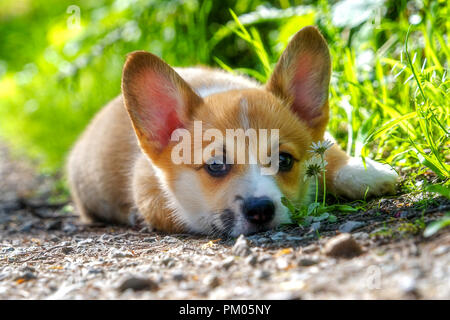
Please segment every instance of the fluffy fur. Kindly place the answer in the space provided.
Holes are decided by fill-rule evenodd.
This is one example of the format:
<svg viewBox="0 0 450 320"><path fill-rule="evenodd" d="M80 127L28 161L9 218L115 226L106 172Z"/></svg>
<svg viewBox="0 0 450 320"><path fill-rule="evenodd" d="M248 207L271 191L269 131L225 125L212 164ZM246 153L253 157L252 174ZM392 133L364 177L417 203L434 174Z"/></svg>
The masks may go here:
<svg viewBox="0 0 450 320"><path fill-rule="evenodd" d="M122 94L107 105L96 116L73 148L68 161L68 175L73 199L82 218L86 221L96 220L126 223L134 207L148 224L160 230L170 232L220 233L235 236L272 228L283 222L289 222L288 213L279 200L284 195L298 204L307 200L308 183L304 181L303 163L310 155L307 151L312 142L323 140L329 116L328 103L328 90L331 66L329 51L325 41L315 27L305 27L295 35L283 54L267 84L263 85L242 76L232 75L219 70L206 68L172 68L156 56L141 50L130 54L124 67L122 82ZM174 164L170 159L175 143L169 139L174 130L181 128L193 133L193 124L197 119L203 122L203 130L214 128L225 134L226 129L248 128L259 129L280 129L280 151L293 155L294 164L291 170L264 177L259 172L261 163L232 165L230 172L222 177L212 177L204 168L205 164ZM326 180L328 191L354 199L363 197L366 193L374 196L393 191L397 175L386 166L368 160L366 171L359 159L350 158L336 144L325 154L328 162ZM263 225L250 223L243 213L243 202L249 197L266 197L274 203L274 218ZM257 158L246 145L249 157ZM214 141L225 147L225 141ZM204 148L208 143L202 142Z"/></svg>

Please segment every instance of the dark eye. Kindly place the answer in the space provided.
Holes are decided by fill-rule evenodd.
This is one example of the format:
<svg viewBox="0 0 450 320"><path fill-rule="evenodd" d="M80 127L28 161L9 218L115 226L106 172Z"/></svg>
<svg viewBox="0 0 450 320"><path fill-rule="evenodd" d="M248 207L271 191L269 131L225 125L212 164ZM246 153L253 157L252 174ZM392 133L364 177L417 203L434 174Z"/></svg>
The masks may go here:
<svg viewBox="0 0 450 320"><path fill-rule="evenodd" d="M231 167L231 166L227 164L221 159L211 159L206 165L205 167L208 173L212 176L216 177L220 177L226 175L229 171Z"/></svg>
<svg viewBox="0 0 450 320"><path fill-rule="evenodd" d="M294 162L293 159L292 155L291 155L287 153L280 153L279 158L279 171L283 171L285 172L291 170L292 167Z"/></svg>

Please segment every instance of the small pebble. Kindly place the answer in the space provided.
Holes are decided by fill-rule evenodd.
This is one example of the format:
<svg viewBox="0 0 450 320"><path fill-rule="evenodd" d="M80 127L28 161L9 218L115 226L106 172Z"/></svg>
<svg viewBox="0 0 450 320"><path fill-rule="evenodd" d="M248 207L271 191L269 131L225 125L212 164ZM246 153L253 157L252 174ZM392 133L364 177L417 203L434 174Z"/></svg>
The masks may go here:
<svg viewBox="0 0 450 320"><path fill-rule="evenodd" d="M165 236L160 242L167 243L176 243L180 241L179 239L169 236Z"/></svg>
<svg viewBox="0 0 450 320"><path fill-rule="evenodd" d="M240 235L237 239L232 249L232 253L236 256L240 256L243 257L248 256L251 252L247 240L244 235Z"/></svg>
<svg viewBox="0 0 450 320"><path fill-rule="evenodd" d="M110 251L109 258L117 258L132 257L132 254L129 252L124 250L114 249Z"/></svg>
<svg viewBox="0 0 450 320"><path fill-rule="evenodd" d="M288 241L300 241L304 239L303 237L297 236L287 236L286 239Z"/></svg>
<svg viewBox="0 0 450 320"><path fill-rule="evenodd" d="M258 262L260 263L264 263L264 262L272 260L272 255L268 254L264 254L264 255L258 257Z"/></svg>
<svg viewBox="0 0 450 320"><path fill-rule="evenodd" d="M66 247L62 247L61 250L62 253L67 255L68 254L72 253L74 250L73 248L69 246L64 246Z"/></svg>
<svg viewBox="0 0 450 320"><path fill-rule="evenodd" d="M273 241L269 238L265 237L262 237L258 239L258 243L261 244L263 244L268 243Z"/></svg>
<svg viewBox="0 0 450 320"><path fill-rule="evenodd" d="M173 280L177 281L178 282L185 280L186 278L185 274L180 270L177 270L173 272L172 275Z"/></svg>
<svg viewBox="0 0 450 320"><path fill-rule="evenodd" d="M84 246L92 244L94 241L93 239L89 238L84 240L83 240L77 243L79 244L76 245L80 246Z"/></svg>
<svg viewBox="0 0 450 320"><path fill-rule="evenodd" d="M249 241L257 243L258 241L261 237L261 235L257 234L253 235L247 236L247 240L249 240Z"/></svg>
<svg viewBox="0 0 450 320"><path fill-rule="evenodd" d="M287 259L282 257L276 260L276 264L279 270L280 269L286 269L289 265L289 263Z"/></svg>
<svg viewBox="0 0 450 320"><path fill-rule="evenodd" d="M324 247L324 253L328 256L339 258L351 258L360 255L363 251L360 245L353 238L350 233L345 233L334 237L327 241Z"/></svg>
<svg viewBox="0 0 450 320"><path fill-rule="evenodd" d="M400 288L407 297L411 297L416 299L420 298L420 293L417 287L417 283L415 279L413 277L409 276L401 276L398 282Z"/></svg>
<svg viewBox="0 0 450 320"><path fill-rule="evenodd" d="M100 274L104 273L104 270L96 268L92 268L88 270L88 274Z"/></svg>
<svg viewBox="0 0 450 320"><path fill-rule="evenodd" d="M315 244L312 244L307 246L303 248L302 249L302 253L311 253L317 251L319 248L319 246Z"/></svg>
<svg viewBox="0 0 450 320"><path fill-rule="evenodd" d="M256 278L261 280L268 279L270 277L271 273L269 271L265 270L258 269L255 273Z"/></svg>
<svg viewBox="0 0 450 320"><path fill-rule="evenodd" d="M352 234L355 239L358 240L368 240L370 236L369 237L369 233L365 232L357 232Z"/></svg>
<svg viewBox="0 0 450 320"><path fill-rule="evenodd" d="M256 265L257 261L257 256L254 254L252 254L248 256L245 260L246 263L252 266Z"/></svg>
<svg viewBox="0 0 450 320"><path fill-rule="evenodd" d="M61 238L58 237L54 235L52 235L49 240L53 242L57 243L61 242Z"/></svg>
<svg viewBox="0 0 450 320"><path fill-rule="evenodd" d="M62 229L63 232L71 234L71 233L75 233L78 229L74 224L70 223L65 223Z"/></svg>
<svg viewBox="0 0 450 320"><path fill-rule="evenodd" d="M210 288L213 289L217 287L221 284L221 282L218 276L214 275L207 275L204 280L203 283Z"/></svg>
<svg viewBox="0 0 450 320"><path fill-rule="evenodd" d="M50 231L55 230L59 230L61 229L63 224L61 220L53 220L55 221L51 221L46 224L46 230Z"/></svg>
<svg viewBox="0 0 450 320"><path fill-rule="evenodd" d="M314 265L315 265L320 261L318 260L320 259L314 258L303 257L298 260L298 266L307 267Z"/></svg>
<svg viewBox="0 0 450 320"><path fill-rule="evenodd" d="M361 227L365 225L363 222L357 221L348 221L339 226L339 231L342 233L349 233L356 229Z"/></svg>
<svg viewBox="0 0 450 320"><path fill-rule="evenodd" d="M444 245L442 245L433 250L433 255L438 256L445 254L449 252L450 252L450 246Z"/></svg>
<svg viewBox="0 0 450 320"><path fill-rule="evenodd" d="M34 224L33 222L26 222L28 223L24 223L20 228L19 231L22 232L27 232L31 230L33 228Z"/></svg>
<svg viewBox="0 0 450 320"><path fill-rule="evenodd" d="M234 257L232 256L228 257L221 263L222 268L227 269L229 269L234 263Z"/></svg>
<svg viewBox="0 0 450 320"><path fill-rule="evenodd" d="M285 239L287 235L286 233L282 232L278 232L276 233L270 237L272 241L280 241Z"/></svg>
<svg viewBox="0 0 450 320"><path fill-rule="evenodd" d="M172 257L166 256L161 259L161 264L168 267L169 268L173 267L175 265L175 261Z"/></svg>
<svg viewBox="0 0 450 320"><path fill-rule="evenodd" d="M22 275L14 279L17 280L15 281L22 279L26 281L33 280L31 279L35 279L37 278L35 274L31 272L28 271L28 272L23 273Z"/></svg>
<svg viewBox="0 0 450 320"><path fill-rule="evenodd" d="M36 271L35 268L29 266L25 266L20 269L20 270L25 273L29 272L30 273L34 273Z"/></svg>
<svg viewBox="0 0 450 320"><path fill-rule="evenodd" d="M130 289L134 291L154 291L158 290L159 287L158 287L157 283L150 279L146 278L133 277L126 280L119 286L118 291L122 292L128 289Z"/></svg>
<svg viewBox="0 0 450 320"><path fill-rule="evenodd" d="M267 297L267 299L272 300L299 300L301 299L301 295L299 293L295 292L283 291L285 292L279 292L269 293Z"/></svg>
<svg viewBox="0 0 450 320"><path fill-rule="evenodd" d="M317 222L312 223L309 231L307 232L310 233L314 233L320 230L321 226L321 222L319 221Z"/></svg>

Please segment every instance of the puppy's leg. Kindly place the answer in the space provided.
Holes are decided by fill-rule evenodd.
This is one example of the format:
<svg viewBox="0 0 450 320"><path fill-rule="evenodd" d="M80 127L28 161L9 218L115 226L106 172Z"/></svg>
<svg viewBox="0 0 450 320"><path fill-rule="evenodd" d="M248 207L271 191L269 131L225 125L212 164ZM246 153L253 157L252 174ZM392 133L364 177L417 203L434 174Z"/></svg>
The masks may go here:
<svg viewBox="0 0 450 320"><path fill-rule="evenodd" d="M348 156L336 143L330 135L326 133L326 139L332 140L334 144L325 154L325 158L328 163L327 168L326 177L327 189L333 193L352 199L363 199L365 195L368 197L375 196L379 196L383 194L390 194L395 192L395 187L398 177L397 173L388 165L379 163L367 158L365 159L366 165L365 168L361 158Z"/></svg>

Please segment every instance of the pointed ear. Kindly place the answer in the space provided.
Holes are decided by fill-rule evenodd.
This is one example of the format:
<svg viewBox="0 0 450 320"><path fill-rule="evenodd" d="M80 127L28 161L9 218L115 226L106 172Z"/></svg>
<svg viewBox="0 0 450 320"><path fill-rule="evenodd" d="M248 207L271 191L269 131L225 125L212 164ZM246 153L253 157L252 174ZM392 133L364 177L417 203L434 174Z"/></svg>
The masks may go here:
<svg viewBox="0 0 450 320"><path fill-rule="evenodd" d="M149 156L159 154L168 145L173 131L178 128L184 127L191 117L195 107L204 102L171 67L155 55L142 51L137 51L129 54L123 70L122 83L122 91L126 108L132 121L134 129L142 147Z"/></svg>
<svg viewBox="0 0 450 320"><path fill-rule="evenodd" d="M291 40L279 60L272 75L265 87L274 94L289 103L293 111L311 127L324 126L328 120L328 95L331 67L330 55L326 41L316 27L308 26L300 30Z"/></svg>

